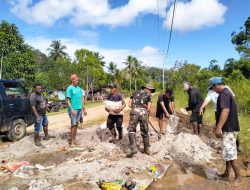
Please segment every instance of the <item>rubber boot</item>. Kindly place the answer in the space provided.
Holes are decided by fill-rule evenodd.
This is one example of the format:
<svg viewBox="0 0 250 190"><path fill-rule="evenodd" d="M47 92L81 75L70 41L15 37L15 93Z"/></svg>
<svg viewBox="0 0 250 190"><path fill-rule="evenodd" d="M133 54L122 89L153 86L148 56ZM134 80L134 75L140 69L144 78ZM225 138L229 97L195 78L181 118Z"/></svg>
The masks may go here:
<svg viewBox="0 0 250 190"><path fill-rule="evenodd" d="M147 137L143 139L144 147L144 153L148 155L152 155L152 153L150 149L149 138L150 137Z"/></svg>
<svg viewBox="0 0 250 190"><path fill-rule="evenodd" d="M44 140L49 140L50 138L50 136L48 134L48 126L44 126L43 128L44 134L45 135Z"/></svg>
<svg viewBox="0 0 250 190"><path fill-rule="evenodd" d="M44 148L45 146L41 144L40 140L41 141L39 134L39 132L35 132L34 135L35 144L36 146Z"/></svg>
<svg viewBox="0 0 250 190"><path fill-rule="evenodd" d="M123 137L123 128L122 128L118 130L119 135L118 140L121 140Z"/></svg>
<svg viewBox="0 0 250 190"><path fill-rule="evenodd" d="M138 152L136 141L136 134L134 133L129 133L130 148L130 150L126 155L126 157L132 158L131 157Z"/></svg>
<svg viewBox="0 0 250 190"><path fill-rule="evenodd" d="M110 131L112 135L112 137L108 140L111 144L112 143L116 142L116 132L114 126Z"/></svg>

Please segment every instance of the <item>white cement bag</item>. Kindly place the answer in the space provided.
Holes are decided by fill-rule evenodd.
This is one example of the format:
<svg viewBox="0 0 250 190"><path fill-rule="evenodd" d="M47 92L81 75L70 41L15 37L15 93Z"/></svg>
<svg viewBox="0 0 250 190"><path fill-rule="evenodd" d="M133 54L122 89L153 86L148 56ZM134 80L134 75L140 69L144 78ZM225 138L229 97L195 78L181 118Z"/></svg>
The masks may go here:
<svg viewBox="0 0 250 190"><path fill-rule="evenodd" d="M179 121L179 117L174 115L170 115L169 120L167 127L167 129L168 133L173 134L177 133L177 128Z"/></svg>
<svg viewBox="0 0 250 190"><path fill-rule="evenodd" d="M122 101L112 101L106 100L105 103L105 108L109 109L110 111L109 113L112 115L123 115L123 111L119 112L121 113L116 113L112 111L122 108Z"/></svg>

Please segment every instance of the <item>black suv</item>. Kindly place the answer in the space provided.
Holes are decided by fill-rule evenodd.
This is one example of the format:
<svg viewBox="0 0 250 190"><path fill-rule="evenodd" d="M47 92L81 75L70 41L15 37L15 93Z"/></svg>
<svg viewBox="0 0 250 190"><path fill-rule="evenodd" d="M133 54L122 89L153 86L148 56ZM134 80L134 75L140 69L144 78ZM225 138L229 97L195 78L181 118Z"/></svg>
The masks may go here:
<svg viewBox="0 0 250 190"><path fill-rule="evenodd" d="M26 128L34 123L35 119L34 114L33 116L29 100L28 92L20 82L21 81L13 80L0 80L0 132L5 132L7 135L8 139L12 141L17 140L18 140L24 137L26 133Z"/></svg>

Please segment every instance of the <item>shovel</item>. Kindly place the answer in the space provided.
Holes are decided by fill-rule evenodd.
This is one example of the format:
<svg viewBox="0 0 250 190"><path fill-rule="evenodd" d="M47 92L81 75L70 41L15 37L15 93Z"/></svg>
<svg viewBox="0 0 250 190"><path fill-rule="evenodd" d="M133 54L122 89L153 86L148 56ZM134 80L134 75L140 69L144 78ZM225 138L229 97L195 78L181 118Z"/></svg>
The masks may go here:
<svg viewBox="0 0 250 190"><path fill-rule="evenodd" d="M148 122L155 132L157 133L158 137L158 142L161 138L161 134L157 131L149 119Z"/></svg>

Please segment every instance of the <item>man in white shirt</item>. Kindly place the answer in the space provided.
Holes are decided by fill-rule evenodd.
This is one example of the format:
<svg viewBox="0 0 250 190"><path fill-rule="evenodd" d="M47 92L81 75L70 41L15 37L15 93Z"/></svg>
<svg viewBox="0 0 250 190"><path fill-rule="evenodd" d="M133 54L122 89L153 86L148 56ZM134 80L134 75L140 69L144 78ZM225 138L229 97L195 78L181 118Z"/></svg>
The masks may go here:
<svg viewBox="0 0 250 190"><path fill-rule="evenodd" d="M208 105L211 100L212 100L212 101L214 104L214 111L216 112L217 103L218 95L220 95L213 90L209 89L208 93L199 111L200 115L203 115L204 108ZM234 96L235 96L231 89L230 90L229 86L225 85L225 89L226 87L233 95Z"/></svg>

